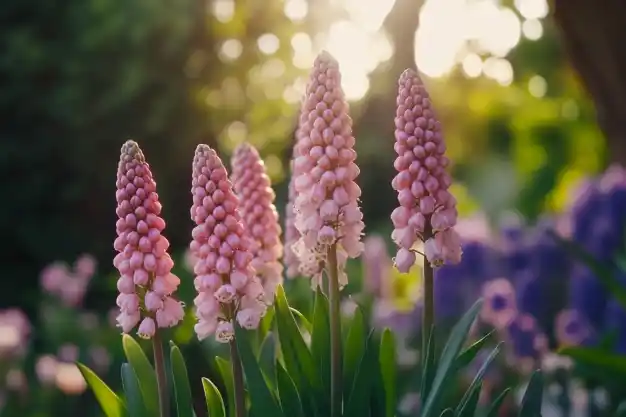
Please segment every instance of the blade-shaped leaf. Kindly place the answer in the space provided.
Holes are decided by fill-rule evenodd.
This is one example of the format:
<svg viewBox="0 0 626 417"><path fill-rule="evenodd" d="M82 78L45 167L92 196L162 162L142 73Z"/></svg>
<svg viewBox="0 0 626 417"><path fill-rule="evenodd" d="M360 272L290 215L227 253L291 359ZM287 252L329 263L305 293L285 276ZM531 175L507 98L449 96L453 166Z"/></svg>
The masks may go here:
<svg viewBox="0 0 626 417"><path fill-rule="evenodd" d="M395 407L397 399L396 386L397 380L396 357L396 349L395 340L393 334L389 329L385 329L382 334L379 357L383 386L385 393L385 403L386 407L385 414L386 417L394 417L395 413Z"/></svg>
<svg viewBox="0 0 626 417"><path fill-rule="evenodd" d="M626 357L612 353L604 349L580 347L567 347L559 350L559 353L573 358L577 362L589 366L600 368L611 373L616 374L614 373L626 374Z"/></svg>
<svg viewBox="0 0 626 417"><path fill-rule="evenodd" d="M277 324L279 340L283 359L285 367L288 373L293 380L300 395L305 411L309 415L313 415L316 402L314 398L321 398L325 393L322 387L321 377L316 367L311 353L305 342L287 301L284 291L281 286L278 286L276 294L276 314L275 318Z"/></svg>
<svg viewBox="0 0 626 417"><path fill-rule="evenodd" d="M208 417L225 417L226 414L223 400L221 395L219 391L215 385L208 379L203 377L202 382L206 403L207 405Z"/></svg>
<svg viewBox="0 0 626 417"><path fill-rule="evenodd" d="M93 392L102 410L107 417L125 417L126 411L124 404L120 398L92 371L87 367L81 363L77 363L78 368Z"/></svg>
<svg viewBox="0 0 626 417"><path fill-rule="evenodd" d="M158 415L158 401L153 400L158 397L158 388L156 374L150 362L141 347L134 338L124 333L122 340L123 348L128 362L136 374L146 407L150 415Z"/></svg>
<svg viewBox="0 0 626 417"><path fill-rule="evenodd" d="M448 408L444 410L443 411L440 415L440 417L453 417L454 415L454 410L450 408Z"/></svg>
<svg viewBox="0 0 626 417"><path fill-rule="evenodd" d="M461 370L470 364L486 344L491 338L494 332L493 330L472 344L461 352L457 358L455 362L455 369Z"/></svg>
<svg viewBox="0 0 626 417"><path fill-rule="evenodd" d="M522 400L521 407L518 416L521 417L541 417L541 412L544 386L543 377L540 371L535 371L532 375L529 382Z"/></svg>
<svg viewBox="0 0 626 417"><path fill-rule="evenodd" d="M549 231L550 236L559 243L573 258L582 262L590 269L599 280L624 308L626 308L626 289L617 278L609 266L599 261L579 244L568 239L564 239L552 231Z"/></svg>
<svg viewBox="0 0 626 417"><path fill-rule="evenodd" d="M135 373L129 363L123 363L121 367L121 377L125 396L126 404L130 417L146 417L148 416L146 407L144 403L142 393Z"/></svg>
<svg viewBox="0 0 626 417"><path fill-rule="evenodd" d="M194 417L194 415L191 389L187 369L181 351L175 344L171 342L170 359L172 373L172 377L174 388L178 417Z"/></svg>
<svg viewBox="0 0 626 417"><path fill-rule="evenodd" d="M500 414L500 409L511 389L512 388L507 388L502 391L499 395L492 403L489 408L489 409L485 415L485 417L498 417Z"/></svg>
<svg viewBox="0 0 626 417"><path fill-rule="evenodd" d="M330 392L330 333L329 306L327 297L323 293L320 288L317 288L314 304L311 340L311 353L315 364L320 373L322 384L326 393Z"/></svg>
<svg viewBox="0 0 626 417"><path fill-rule="evenodd" d="M456 414L460 415L466 407L467 403L472 400L472 396L476 386L481 385L482 387L482 380L486 372L491 364L496 358L501 348L501 343L499 343L492 351L481 366L477 372L475 376L467 390L456 409Z"/></svg>
<svg viewBox="0 0 626 417"><path fill-rule="evenodd" d="M461 407L457 407L458 411L454 412L457 417L474 417L477 407L480 395L482 388L482 380L476 384L470 387L466 393L467 397Z"/></svg>
<svg viewBox="0 0 626 417"><path fill-rule="evenodd" d="M344 416L349 417L363 416L367 415L370 404L370 399L373 380L376 375L377 368L371 365L376 363L377 357L377 350L374 344L374 334L372 330L369 335L366 343L365 352L360 362L355 374L354 381L349 398L344 409Z"/></svg>
<svg viewBox="0 0 626 417"><path fill-rule="evenodd" d="M216 357L215 359L226 390L226 394L228 407L228 415L231 417L235 417L235 410L233 384L232 366L231 366L230 362L220 357Z"/></svg>
<svg viewBox="0 0 626 417"><path fill-rule="evenodd" d="M437 361L435 353L435 326L432 326L429 335L428 343L425 351L421 352L422 362L423 364L421 368L420 396L422 399L426 399L430 393L430 391L437 367Z"/></svg>
<svg viewBox="0 0 626 417"><path fill-rule="evenodd" d="M285 416L294 417L304 417L304 413L300 398L294 383L293 381L282 366L279 363L276 367L276 378L279 394L279 396L283 412Z"/></svg>
<svg viewBox="0 0 626 417"><path fill-rule="evenodd" d="M445 392L452 384L449 383L455 372L454 363L465 342L470 329L481 309L482 305L482 300L478 300L453 328L446 344L442 352L438 368L432 386L421 413L421 417L429 417L435 412L439 402Z"/></svg>
<svg viewBox="0 0 626 417"><path fill-rule="evenodd" d="M246 330L242 329L237 323L235 326L235 336L236 344L241 360L247 383L248 391L252 408L257 415L278 416L283 416L282 411L269 387L268 386L257 361L252 351L249 338Z"/></svg>
<svg viewBox="0 0 626 417"><path fill-rule="evenodd" d="M313 328L311 323L308 320L301 312L296 309L292 307L289 307L290 312L295 316L293 317L297 317L300 323L305 330L309 333L311 333Z"/></svg>
<svg viewBox="0 0 626 417"><path fill-rule="evenodd" d="M367 338L363 316L360 308L356 308L351 324L350 324L344 350L343 361L343 381L344 403L349 403L357 372L365 354Z"/></svg>
<svg viewBox="0 0 626 417"><path fill-rule="evenodd" d="M276 357L276 343L274 334L272 332L268 332L260 347L259 362L261 369L268 382L273 387L277 386L275 378L276 373L275 369Z"/></svg>

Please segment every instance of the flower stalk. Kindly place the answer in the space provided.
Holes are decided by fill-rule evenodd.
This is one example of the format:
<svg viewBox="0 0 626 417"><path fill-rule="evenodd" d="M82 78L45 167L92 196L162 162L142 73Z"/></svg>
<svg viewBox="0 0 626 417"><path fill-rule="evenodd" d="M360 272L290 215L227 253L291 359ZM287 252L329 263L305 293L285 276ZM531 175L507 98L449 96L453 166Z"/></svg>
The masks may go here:
<svg viewBox="0 0 626 417"><path fill-rule="evenodd" d="M329 313L330 329L331 369L331 417L337 417L341 416L342 410L342 356L341 319L339 275L337 257L337 249L336 244L332 244L329 248L327 254L327 273L328 279L330 314Z"/></svg>
<svg viewBox="0 0 626 417"><path fill-rule="evenodd" d="M235 339L232 339L229 343L233 375L233 383L235 402L235 417L246 417L245 398L245 392L243 376L243 370L238 350Z"/></svg>
<svg viewBox="0 0 626 417"><path fill-rule="evenodd" d="M430 338L434 323L434 269L429 261L424 256L423 277L423 303L422 326L422 357L426 358ZM424 229L424 241L426 241L432 237L432 228L429 222L426 222Z"/></svg>
<svg viewBox="0 0 626 417"><path fill-rule="evenodd" d="M152 341L154 358L154 362L157 380L157 384L159 397L159 403L160 417L169 417L170 406L169 405L169 393L165 368L165 360L162 341L160 333L157 329L154 334Z"/></svg>

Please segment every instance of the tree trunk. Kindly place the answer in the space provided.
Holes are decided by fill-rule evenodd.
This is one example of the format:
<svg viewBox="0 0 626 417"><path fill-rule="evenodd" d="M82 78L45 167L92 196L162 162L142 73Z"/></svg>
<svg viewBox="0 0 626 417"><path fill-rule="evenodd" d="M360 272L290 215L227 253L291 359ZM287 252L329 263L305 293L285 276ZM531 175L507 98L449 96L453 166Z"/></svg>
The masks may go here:
<svg viewBox="0 0 626 417"><path fill-rule="evenodd" d="M626 51L624 43L626 39L626 3L622 0L554 0L552 9L555 21L560 30L564 46L576 71L595 104L597 120L607 140L609 161L626 165Z"/></svg>

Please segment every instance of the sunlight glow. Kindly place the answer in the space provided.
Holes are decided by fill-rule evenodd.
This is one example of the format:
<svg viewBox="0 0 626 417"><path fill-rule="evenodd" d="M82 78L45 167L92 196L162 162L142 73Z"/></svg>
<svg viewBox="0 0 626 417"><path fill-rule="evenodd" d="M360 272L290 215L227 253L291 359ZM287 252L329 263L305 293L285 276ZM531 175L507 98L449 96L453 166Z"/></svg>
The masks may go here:
<svg viewBox="0 0 626 417"><path fill-rule="evenodd" d="M470 78L475 78L480 76L482 72L482 68L483 64L482 59L476 54L473 53L466 55L462 62L462 67L465 74Z"/></svg>
<svg viewBox="0 0 626 417"><path fill-rule="evenodd" d="M308 4L306 0L285 0L284 12L285 16L293 21L298 21L303 19L307 16L308 12Z"/></svg>
<svg viewBox="0 0 626 417"><path fill-rule="evenodd" d="M280 40L275 34L271 33L267 33L260 36L257 41L258 46L260 51L266 55L270 55L274 53L279 49L280 45Z"/></svg>
<svg viewBox="0 0 626 417"><path fill-rule="evenodd" d="M539 98L544 97L547 91L547 86L548 88L547 81L543 77L539 75L534 75L536 76L531 77L528 83L528 89L530 94L535 97Z"/></svg>
<svg viewBox="0 0 626 417"><path fill-rule="evenodd" d="M240 56L243 51L243 46L241 42L237 39L228 39L223 42L220 50L219 57L224 61L233 61L240 57Z"/></svg>
<svg viewBox="0 0 626 417"><path fill-rule="evenodd" d="M212 8L211 12L220 23L226 23L233 19L235 9L235 5L234 0L216 0L211 3Z"/></svg>
<svg viewBox="0 0 626 417"><path fill-rule="evenodd" d="M523 34L527 39L535 41L541 38L543 34L543 26L540 20L536 19L530 19L525 21L522 25L522 30Z"/></svg>
<svg viewBox="0 0 626 417"><path fill-rule="evenodd" d="M368 74L377 67L379 63L389 58L391 54L391 45L385 36L377 32L368 32L363 30L354 22L343 20L332 24L327 35L321 38L321 48L331 53L338 61L343 75L342 82L347 100L354 100L362 98L369 88L369 81Z"/></svg>
<svg viewBox="0 0 626 417"><path fill-rule="evenodd" d="M549 13L549 9L548 4L546 0L515 0L515 6L523 17L526 19L541 19L546 17Z"/></svg>
<svg viewBox="0 0 626 417"><path fill-rule="evenodd" d="M348 13L351 21L367 32L374 32L380 29L384 19L393 6L396 0L371 0L367 1L361 0L343 0L339 1L335 0L335 3L341 3Z"/></svg>
<svg viewBox="0 0 626 417"><path fill-rule="evenodd" d="M511 84L513 80L514 74L513 69L509 61L505 59L493 57L490 57L485 60L483 67L483 71L486 76L493 79L503 86L507 86Z"/></svg>

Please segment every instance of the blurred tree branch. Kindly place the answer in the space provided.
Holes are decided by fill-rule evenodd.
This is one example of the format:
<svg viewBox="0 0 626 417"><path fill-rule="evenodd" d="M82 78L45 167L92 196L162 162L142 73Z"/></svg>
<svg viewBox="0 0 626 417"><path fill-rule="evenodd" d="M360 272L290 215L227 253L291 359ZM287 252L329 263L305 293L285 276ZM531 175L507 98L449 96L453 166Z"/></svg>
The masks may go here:
<svg viewBox="0 0 626 417"><path fill-rule="evenodd" d="M562 41L573 65L595 104L598 124L605 134L611 162L626 164L626 102L626 59L623 42L626 37L626 3L621 0L553 0L552 5L553 15L562 35Z"/></svg>

